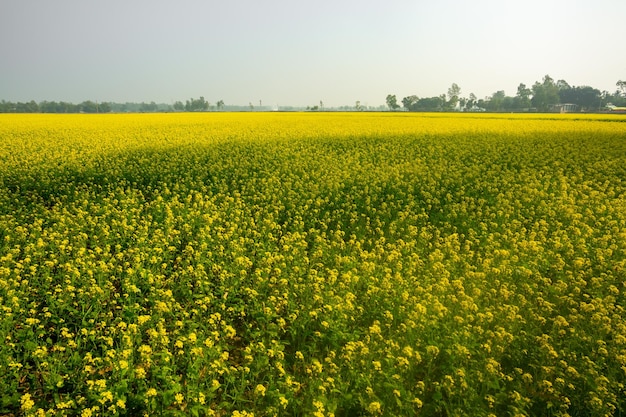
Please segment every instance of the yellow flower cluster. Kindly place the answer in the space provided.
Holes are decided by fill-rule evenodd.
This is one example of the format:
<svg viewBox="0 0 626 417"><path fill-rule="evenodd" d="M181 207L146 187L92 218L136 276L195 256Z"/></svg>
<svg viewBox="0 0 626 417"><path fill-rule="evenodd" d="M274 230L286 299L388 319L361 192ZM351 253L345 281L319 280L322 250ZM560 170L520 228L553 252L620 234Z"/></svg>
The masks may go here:
<svg viewBox="0 0 626 417"><path fill-rule="evenodd" d="M230 416L301 415L616 415L626 413L626 141L626 123L619 116L427 114L380 113L256 114L199 114L147 115L0 115L0 364L0 415L201 415Z"/></svg>

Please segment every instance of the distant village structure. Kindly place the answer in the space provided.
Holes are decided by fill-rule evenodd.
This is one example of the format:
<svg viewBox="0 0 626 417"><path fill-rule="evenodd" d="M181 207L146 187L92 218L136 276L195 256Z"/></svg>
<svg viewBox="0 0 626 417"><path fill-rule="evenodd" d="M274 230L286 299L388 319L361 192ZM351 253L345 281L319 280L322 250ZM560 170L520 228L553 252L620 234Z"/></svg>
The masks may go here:
<svg viewBox="0 0 626 417"><path fill-rule="evenodd" d="M567 103L565 104L557 104L553 106L552 106L551 110L554 112L561 113L567 113L576 112L580 111L578 104Z"/></svg>

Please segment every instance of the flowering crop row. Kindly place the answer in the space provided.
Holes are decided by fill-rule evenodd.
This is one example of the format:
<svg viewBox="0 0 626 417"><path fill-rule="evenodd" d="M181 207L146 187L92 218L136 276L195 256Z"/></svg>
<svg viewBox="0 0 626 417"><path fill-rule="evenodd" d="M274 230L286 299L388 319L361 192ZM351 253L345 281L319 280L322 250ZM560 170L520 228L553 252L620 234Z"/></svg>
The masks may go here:
<svg viewBox="0 0 626 417"><path fill-rule="evenodd" d="M122 415L295 416L412 415L433 416L618 415L626 410L626 123L616 117L371 114L265 114L77 115L5 115L0 122L0 415Z"/></svg>

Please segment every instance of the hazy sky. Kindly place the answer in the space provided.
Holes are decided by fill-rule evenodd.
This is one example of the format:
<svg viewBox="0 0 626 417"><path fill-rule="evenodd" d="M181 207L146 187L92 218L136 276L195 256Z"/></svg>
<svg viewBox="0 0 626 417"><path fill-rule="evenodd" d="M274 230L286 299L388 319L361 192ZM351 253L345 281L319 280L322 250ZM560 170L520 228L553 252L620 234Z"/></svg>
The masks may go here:
<svg viewBox="0 0 626 417"><path fill-rule="evenodd" d="M85 100L170 102L203 96L212 104L221 99L227 104L297 105L316 105L322 100L327 107L354 104L357 99L370 106L384 104L386 95L430 97L444 93L453 82L461 87L463 97L475 92L479 99L500 89L513 96L520 82L530 86L546 74L574 85L586 85L613 92L618 79L626 80L625 0L525 0L427 0L312 0L205 0L0 0L0 99L15 101L65 100L77 103Z"/></svg>

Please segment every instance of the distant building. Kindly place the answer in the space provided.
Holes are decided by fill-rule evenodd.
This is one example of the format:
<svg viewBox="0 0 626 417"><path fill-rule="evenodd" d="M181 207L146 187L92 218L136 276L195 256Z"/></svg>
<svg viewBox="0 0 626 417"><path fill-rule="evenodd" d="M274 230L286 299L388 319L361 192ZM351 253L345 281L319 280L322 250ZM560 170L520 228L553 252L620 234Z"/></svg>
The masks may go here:
<svg viewBox="0 0 626 417"><path fill-rule="evenodd" d="M558 104L551 106L551 111L561 113L579 112L579 106L575 104L567 103L565 104Z"/></svg>

